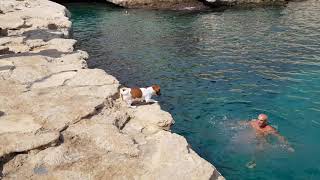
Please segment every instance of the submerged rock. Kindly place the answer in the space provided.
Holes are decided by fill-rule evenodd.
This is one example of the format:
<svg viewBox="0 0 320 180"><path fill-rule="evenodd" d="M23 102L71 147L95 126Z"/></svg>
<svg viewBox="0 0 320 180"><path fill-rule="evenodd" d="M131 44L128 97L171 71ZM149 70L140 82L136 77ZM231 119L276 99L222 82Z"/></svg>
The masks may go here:
<svg viewBox="0 0 320 180"><path fill-rule="evenodd" d="M174 122L170 114L162 110L158 104L140 106L136 109L128 109L125 104L118 98L119 83L114 77L99 69L88 69L86 62L88 55L85 51L74 51L75 39L64 39L68 34L71 24L67 17L70 13L62 6L46 0L1 0L0 7L0 27L7 33L2 33L0 39L0 175L0 179L131 179L224 179L217 170L209 163L197 155L189 146L187 142L182 136L169 132L171 126Z"/></svg>

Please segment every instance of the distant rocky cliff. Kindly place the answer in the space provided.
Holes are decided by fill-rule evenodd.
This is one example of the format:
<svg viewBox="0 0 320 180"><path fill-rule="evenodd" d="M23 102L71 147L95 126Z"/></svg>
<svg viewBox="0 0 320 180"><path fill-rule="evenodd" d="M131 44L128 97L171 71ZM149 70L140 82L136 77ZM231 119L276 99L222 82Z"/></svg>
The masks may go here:
<svg viewBox="0 0 320 180"><path fill-rule="evenodd" d="M137 8L156 9L160 9L181 10L200 10L209 9L210 7L217 8L223 7L242 6L249 6L272 5L282 5L286 3L291 0L53 0L60 3L71 2L80 2L84 1L89 2L108 2L122 7L129 8Z"/></svg>
<svg viewBox="0 0 320 180"><path fill-rule="evenodd" d="M205 4L206 4L212 7L223 7L230 6L228 7L235 6L251 6L268 5L282 5L289 1L290 0L205 0Z"/></svg>
<svg viewBox="0 0 320 180"><path fill-rule="evenodd" d="M215 167L197 155L188 144L185 138L169 131L173 121L170 114L161 110L158 104L140 106L135 109L128 109L118 97L119 82L112 76L99 69L88 69L86 62L89 54L80 50L73 50L76 40L68 39L72 23L68 20L69 12L61 5L45 0L0 0L0 155L0 179L79 179L83 180L102 179L136 179L191 180L224 179Z"/></svg>
<svg viewBox="0 0 320 180"><path fill-rule="evenodd" d="M112 3L123 7L134 8L147 8L162 9L166 9L185 10L196 10L205 9L206 7L203 3L197 0L107 0L107 1Z"/></svg>
<svg viewBox="0 0 320 180"><path fill-rule="evenodd" d="M289 0L107 0L107 1L123 7L134 8L146 8L167 9L188 10L199 10L209 8L206 6L215 7L236 6L257 5L262 5L283 4L287 2Z"/></svg>

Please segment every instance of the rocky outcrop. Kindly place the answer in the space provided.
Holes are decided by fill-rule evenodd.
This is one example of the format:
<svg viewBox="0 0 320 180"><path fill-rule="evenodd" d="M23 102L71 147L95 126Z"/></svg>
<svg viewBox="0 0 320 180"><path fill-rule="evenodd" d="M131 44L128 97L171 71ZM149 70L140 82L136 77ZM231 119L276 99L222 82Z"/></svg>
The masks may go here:
<svg viewBox="0 0 320 180"><path fill-rule="evenodd" d="M270 5L282 5L288 2L290 0L204 0L205 4L210 6L213 7L222 7L239 6L253 6Z"/></svg>
<svg viewBox="0 0 320 180"><path fill-rule="evenodd" d="M282 5L288 2L290 0L107 0L107 1L112 3L123 7L134 8L145 8L162 9L185 10L199 10L208 9L208 6L217 8L218 7L242 6L250 6L273 5Z"/></svg>
<svg viewBox="0 0 320 180"><path fill-rule="evenodd" d="M158 104L140 106L135 109L128 109L118 97L119 82L112 76L99 69L88 69L86 62L89 54L79 50L75 51L73 47L76 41L72 39L66 39L70 34L71 23L68 19L69 13L63 6L46 0L1 0L0 5L0 26L1 30L0 45L0 168L0 179L149 179L224 179L217 170L209 163L197 155L190 147L184 138L169 131L173 121L170 114L161 110Z"/></svg>
<svg viewBox="0 0 320 180"><path fill-rule="evenodd" d="M118 6L128 8L137 8L154 9L183 10L199 10L208 9L208 7L204 5L201 1L195 0L89 0L87 1L94 2L104 2L111 3ZM59 3L72 2L78 2L82 0L54 0L54 1Z"/></svg>
<svg viewBox="0 0 320 180"><path fill-rule="evenodd" d="M197 0L107 0L107 1L120 6L130 8L143 8L160 9L164 9L183 10L197 10L206 9L207 7L201 2Z"/></svg>
<svg viewBox="0 0 320 180"><path fill-rule="evenodd" d="M233 7L251 7L271 5L283 5L292 0L93 0L91 1L105 2L105 1L121 7L130 8L139 8L150 9L185 10L192 10L190 11L199 10L208 10L211 8L215 8L223 9ZM67 2L76 2L82 0L53 0L60 3Z"/></svg>

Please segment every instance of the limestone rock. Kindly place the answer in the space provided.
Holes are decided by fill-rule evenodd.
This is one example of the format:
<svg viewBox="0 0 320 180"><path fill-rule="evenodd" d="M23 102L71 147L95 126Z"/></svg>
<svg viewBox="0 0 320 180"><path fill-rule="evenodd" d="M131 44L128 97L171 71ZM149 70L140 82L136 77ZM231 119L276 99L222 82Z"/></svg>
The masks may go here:
<svg viewBox="0 0 320 180"><path fill-rule="evenodd" d="M10 52L9 47L4 46L0 46L0 55L4 54L8 54L12 52L11 51Z"/></svg>
<svg viewBox="0 0 320 180"><path fill-rule="evenodd" d="M13 16L9 14L5 14L5 15L0 16L0 23L1 21L0 28L3 29L17 29L21 28L24 24L25 23L23 19L20 18L22 17L17 16Z"/></svg>
<svg viewBox="0 0 320 180"><path fill-rule="evenodd" d="M79 70L75 77L67 82L66 81L66 85L71 86L101 86L105 85L118 84L118 82L113 76L106 74L106 72L100 69L82 69L84 70Z"/></svg>
<svg viewBox="0 0 320 180"><path fill-rule="evenodd" d="M31 87L34 88L46 88L53 87L62 86L66 80L70 79L77 73L74 71L65 71L67 72L63 72L56 74L54 74L50 76L44 80L33 83Z"/></svg>
<svg viewBox="0 0 320 180"><path fill-rule="evenodd" d="M207 179L217 179L222 177L218 171L209 163L203 159L198 156L190 147L184 138L178 135L168 132L164 131L160 131L152 136L147 137L148 142L143 149L143 156L145 159L144 163L148 170L147 173L142 176L142 179L164 179L162 180L170 179L174 180L185 179L192 179L196 180Z"/></svg>
<svg viewBox="0 0 320 180"><path fill-rule="evenodd" d="M7 163L4 168L5 179L11 179L14 177L20 179L77 179L81 177L80 179L130 179L130 177L139 175L142 168L139 164L139 150L133 140L128 136L120 133L118 129L114 126L106 124L107 123L99 118L99 120L87 121L82 121L69 127L63 134L64 143L58 146L47 148L35 154L29 153L27 157L18 157ZM22 164L18 163L23 160ZM15 167L19 164L19 168Z"/></svg>
<svg viewBox="0 0 320 180"><path fill-rule="evenodd" d="M25 45L23 41L23 37L18 37L12 36L14 37L4 37L0 38L0 43L1 47L3 50L1 54L1 55L6 54L19 53L29 51L30 48L26 45ZM4 50L5 48L9 50Z"/></svg>
<svg viewBox="0 0 320 180"><path fill-rule="evenodd" d="M45 132L40 134L26 133L5 133L0 135L0 157L11 153L15 153L27 151L38 148L42 146L46 146L56 142L58 139L60 134L57 132Z"/></svg>
<svg viewBox="0 0 320 180"><path fill-rule="evenodd" d="M13 70L15 66L14 65L11 61L9 61L1 60L0 63L0 73L2 71Z"/></svg>
<svg viewBox="0 0 320 180"><path fill-rule="evenodd" d="M118 128L112 125L108 125L103 122L95 121L91 121L85 122L85 120L82 124L82 122L70 127L66 132L66 133L70 133L77 136L84 137L92 140L92 143L98 148L100 148L104 150L102 151L123 154L134 157L134 156L138 156L139 151L137 147L139 147L134 142L128 135L122 134L120 132Z"/></svg>
<svg viewBox="0 0 320 180"><path fill-rule="evenodd" d="M105 100L100 97L80 95L77 94L77 90L66 86L67 87L62 87L39 89L35 89L32 91L23 94L21 97L24 101L25 106L29 106L33 108L28 111L31 113L41 122L46 129L61 130L68 126L68 125L78 121L85 117L95 113L97 109L102 108Z"/></svg>
<svg viewBox="0 0 320 180"><path fill-rule="evenodd" d="M6 115L1 118L0 125L0 134L7 133L19 132L22 133L30 132L34 132L41 128L41 126L39 123L35 122L33 117L31 115L27 114L14 114L12 115Z"/></svg>
<svg viewBox="0 0 320 180"><path fill-rule="evenodd" d="M76 41L77 40L69 39L61 39L55 38L57 39L53 39L49 41L48 42L48 47L46 48L51 49L56 49L61 52L72 52L73 50L73 46L75 45Z"/></svg>
<svg viewBox="0 0 320 180"><path fill-rule="evenodd" d="M132 110L133 115L131 122L135 122L141 125L144 130L150 130L150 131L159 129L168 130L169 130L171 125L175 123L172 117L168 112L162 111L159 105L155 103L156 104L138 106L137 108Z"/></svg>
<svg viewBox="0 0 320 180"><path fill-rule="evenodd" d="M8 58L5 60L10 61L14 64L15 64L15 68L12 73L11 78L23 84L30 83L37 80L49 75L50 73L46 67L48 63L47 62L46 58L42 56L21 56L19 57Z"/></svg>

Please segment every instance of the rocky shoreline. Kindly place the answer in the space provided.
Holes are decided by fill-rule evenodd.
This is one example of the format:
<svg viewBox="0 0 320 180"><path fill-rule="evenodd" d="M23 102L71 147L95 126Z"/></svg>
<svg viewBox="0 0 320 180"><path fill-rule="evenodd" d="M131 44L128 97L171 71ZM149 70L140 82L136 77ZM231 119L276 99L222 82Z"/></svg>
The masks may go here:
<svg viewBox="0 0 320 180"><path fill-rule="evenodd" d="M150 9L173 10L179 10L196 11L200 11L214 9L218 9L220 10L233 7L239 8L243 7L247 8L247 7L270 6L281 6L287 4L290 0L52 0L59 3L81 2L85 1L86 2L100 2L110 3L117 6L127 8L139 8Z"/></svg>
<svg viewBox="0 0 320 180"><path fill-rule="evenodd" d="M112 76L99 69L88 69L86 62L89 54L80 50L74 50L75 40L69 39L71 30L70 14L64 6L45 0L1 0L0 5L0 130L0 179L149 179L224 179L215 167L197 155L190 147L184 138L169 131L173 122L172 115L162 110L158 104L140 106L135 109L128 109L118 97L119 82Z"/></svg>

